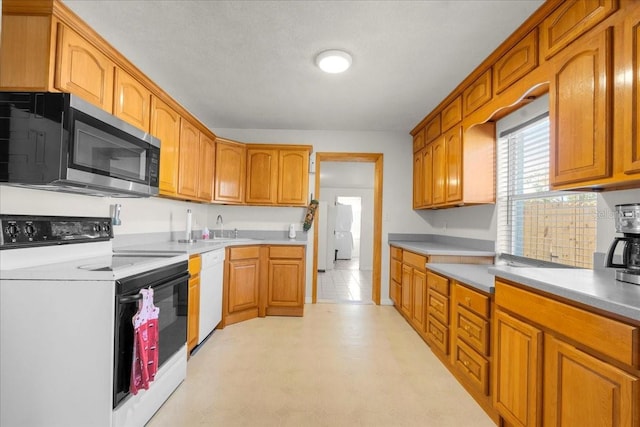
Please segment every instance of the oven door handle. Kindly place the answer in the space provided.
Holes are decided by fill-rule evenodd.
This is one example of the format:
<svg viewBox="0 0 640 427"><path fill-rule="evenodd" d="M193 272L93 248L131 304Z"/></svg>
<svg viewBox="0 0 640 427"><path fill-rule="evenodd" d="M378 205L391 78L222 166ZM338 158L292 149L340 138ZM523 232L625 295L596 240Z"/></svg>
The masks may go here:
<svg viewBox="0 0 640 427"><path fill-rule="evenodd" d="M154 291L158 291L167 287L175 286L177 284L185 280L187 280L191 277L189 273L185 273L179 277L169 281L156 286L150 286ZM122 297L117 300L121 304L125 304L135 302L142 299L142 294L138 293L136 294ZM140 289L145 289L144 287Z"/></svg>

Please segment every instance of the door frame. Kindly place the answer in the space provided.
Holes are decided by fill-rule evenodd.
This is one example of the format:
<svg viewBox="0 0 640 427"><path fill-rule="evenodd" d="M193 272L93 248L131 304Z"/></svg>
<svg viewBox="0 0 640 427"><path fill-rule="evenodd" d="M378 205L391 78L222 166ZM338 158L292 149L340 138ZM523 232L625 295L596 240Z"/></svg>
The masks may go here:
<svg viewBox="0 0 640 427"><path fill-rule="evenodd" d="M323 161L344 162L361 162L374 163L374 182L373 243L372 299L376 305L380 305L381 291L381 253L382 231L382 196L383 174L383 153L368 153L318 152L316 156L315 189L316 198L320 200L320 180L321 164ZM318 226L319 220L314 221L314 242L312 297L312 303L317 303L317 283L318 251Z"/></svg>

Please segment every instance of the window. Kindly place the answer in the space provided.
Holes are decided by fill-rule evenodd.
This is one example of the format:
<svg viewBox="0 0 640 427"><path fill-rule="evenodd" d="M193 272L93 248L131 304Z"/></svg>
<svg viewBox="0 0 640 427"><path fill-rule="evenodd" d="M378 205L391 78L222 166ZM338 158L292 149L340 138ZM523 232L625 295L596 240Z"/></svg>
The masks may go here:
<svg viewBox="0 0 640 427"><path fill-rule="evenodd" d="M549 135L548 98L544 97L506 117L498 123L498 190L497 194L498 212L498 251L503 258L535 260L592 269L593 255L596 245L596 195L591 193L552 191L549 185Z"/></svg>

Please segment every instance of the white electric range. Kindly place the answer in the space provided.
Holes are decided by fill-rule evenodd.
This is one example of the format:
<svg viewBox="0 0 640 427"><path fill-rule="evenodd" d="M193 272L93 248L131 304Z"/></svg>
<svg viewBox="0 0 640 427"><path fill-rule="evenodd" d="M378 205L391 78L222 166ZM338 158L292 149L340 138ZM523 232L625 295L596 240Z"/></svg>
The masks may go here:
<svg viewBox="0 0 640 427"><path fill-rule="evenodd" d="M109 218L47 217L0 215L0 425L119 426L143 426L186 376L186 328L188 305L188 257L184 252L114 254L111 241L113 235ZM129 391L133 341L132 317L136 313L140 288L154 288L154 304L160 308L159 371L149 388L133 396Z"/></svg>

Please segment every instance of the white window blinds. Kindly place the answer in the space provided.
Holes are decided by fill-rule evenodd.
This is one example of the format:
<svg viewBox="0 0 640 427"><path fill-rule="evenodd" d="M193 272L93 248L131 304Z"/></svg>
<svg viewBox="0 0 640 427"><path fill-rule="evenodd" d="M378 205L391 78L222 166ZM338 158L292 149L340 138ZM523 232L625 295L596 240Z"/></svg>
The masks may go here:
<svg viewBox="0 0 640 427"><path fill-rule="evenodd" d="M543 113L520 121L508 129L499 132L498 145L498 189L497 193L498 213L498 253L507 255L592 269L593 256L596 242L596 195L592 193L580 193L560 191L549 191L549 122L548 113Z"/></svg>

